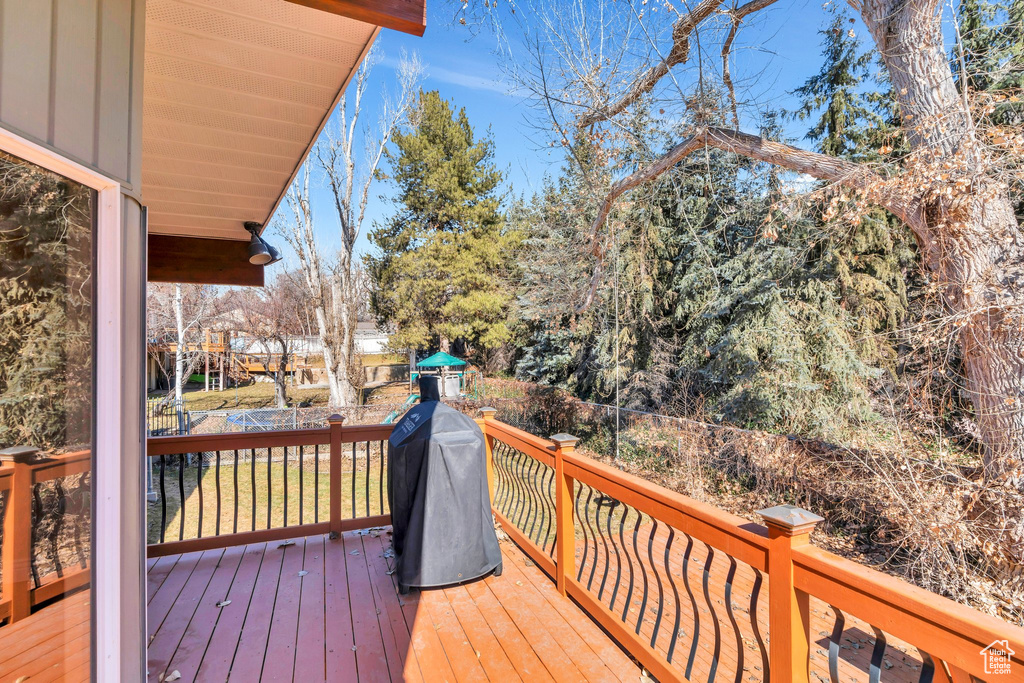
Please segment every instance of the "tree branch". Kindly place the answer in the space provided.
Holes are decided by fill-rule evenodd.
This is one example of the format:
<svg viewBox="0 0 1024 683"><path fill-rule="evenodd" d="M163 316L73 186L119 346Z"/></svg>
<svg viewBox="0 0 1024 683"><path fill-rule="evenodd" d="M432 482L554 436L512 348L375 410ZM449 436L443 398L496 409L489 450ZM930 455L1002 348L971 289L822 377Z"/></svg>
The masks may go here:
<svg viewBox="0 0 1024 683"><path fill-rule="evenodd" d="M584 310L593 303L603 270L604 251L598 237L615 201L624 193L663 174L696 150L708 147L737 154L852 189L862 190L881 188L871 198L904 221L918 235L925 229L923 212L918 198L886 190L881 177L863 165L843 159L805 150L738 131L710 127L699 130L678 144L660 159L613 184L601 205L591 228L592 253L597 260L589 291L576 312Z"/></svg>
<svg viewBox="0 0 1024 683"><path fill-rule="evenodd" d="M674 24L672 32L673 43L668 55L657 64L651 67L641 74L618 100L607 106L596 110L580 118L578 126L582 128L615 116L654 88L657 83L675 66L688 60L689 52L689 36L696 27L719 8L724 0L702 0L695 9L684 15Z"/></svg>
<svg viewBox="0 0 1024 683"><path fill-rule="evenodd" d="M679 19L673 26L672 35L673 44L667 56L641 74L618 100L581 117L576 125L583 128L608 119L620 113L653 89L660 80L676 65L686 63L689 57L689 38L697 26L718 10L724 0L702 0L697 7ZM745 17L772 4L778 0L751 0L741 6L726 12L732 19L733 27L729 40L730 46L737 26ZM726 47L722 57L729 51Z"/></svg>

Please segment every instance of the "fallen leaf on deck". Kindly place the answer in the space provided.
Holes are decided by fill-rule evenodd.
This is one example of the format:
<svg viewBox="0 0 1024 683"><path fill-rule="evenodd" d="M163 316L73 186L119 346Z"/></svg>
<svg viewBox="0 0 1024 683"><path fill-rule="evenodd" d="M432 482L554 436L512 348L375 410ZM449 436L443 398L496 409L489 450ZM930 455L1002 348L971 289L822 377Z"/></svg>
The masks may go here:
<svg viewBox="0 0 1024 683"><path fill-rule="evenodd" d="M301 577L302 577L308 574L309 572L306 570L302 570L298 572L298 576Z"/></svg>
<svg viewBox="0 0 1024 683"><path fill-rule="evenodd" d="M277 548L283 548L288 546L295 545L295 541L289 540L288 541L284 541L278 544Z"/></svg>
<svg viewBox="0 0 1024 683"><path fill-rule="evenodd" d="M174 670L164 679L165 683L169 683L178 680L182 677L180 672L178 670Z"/></svg>
<svg viewBox="0 0 1024 683"><path fill-rule="evenodd" d="M231 600L223 600L215 604L218 607L223 607L228 605L231 604Z"/></svg>

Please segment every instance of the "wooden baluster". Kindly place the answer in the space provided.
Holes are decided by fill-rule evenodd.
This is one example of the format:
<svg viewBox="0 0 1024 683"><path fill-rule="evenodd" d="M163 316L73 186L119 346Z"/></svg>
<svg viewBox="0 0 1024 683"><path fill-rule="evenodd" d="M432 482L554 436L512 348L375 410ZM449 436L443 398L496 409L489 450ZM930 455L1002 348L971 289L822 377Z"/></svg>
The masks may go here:
<svg viewBox="0 0 1024 683"><path fill-rule="evenodd" d="M2 590L3 597L10 599L10 621L14 622L29 616L31 611L31 601L32 523L32 472L31 463L39 450L33 447L25 446L0 450L0 462L12 464L14 469L10 488L6 502L3 523L4 536L2 550L3 583Z"/></svg>
<svg viewBox="0 0 1024 683"><path fill-rule="evenodd" d="M489 495L492 507L494 503L494 481L493 458L493 450L494 436L488 433L488 421L493 423L496 409L491 407L483 407L478 410L482 417L474 419L485 435L486 463L486 471Z"/></svg>
<svg viewBox="0 0 1024 683"><path fill-rule="evenodd" d="M781 505L757 511L767 524L769 533L768 569L769 579L769 661L772 680L799 683L808 683L809 673L810 623L809 594L794 588L793 548L808 544L811 531L823 518L793 505Z"/></svg>
<svg viewBox="0 0 1024 683"><path fill-rule="evenodd" d="M561 595L566 595L566 577L575 575L575 529L573 497L574 493L574 480L565 474L563 456L574 452L578 438L564 433L560 433L549 437L555 445L556 538L555 564L556 568L556 586Z"/></svg>
<svg viewBox="0 0 1024 683"><path fill-rule="evenodd" d="M342 429L343 417L337 413L328 418L330 429L330 458L329 481L329 509L330 539L338 539L341 534L341 483Z"/></svg>

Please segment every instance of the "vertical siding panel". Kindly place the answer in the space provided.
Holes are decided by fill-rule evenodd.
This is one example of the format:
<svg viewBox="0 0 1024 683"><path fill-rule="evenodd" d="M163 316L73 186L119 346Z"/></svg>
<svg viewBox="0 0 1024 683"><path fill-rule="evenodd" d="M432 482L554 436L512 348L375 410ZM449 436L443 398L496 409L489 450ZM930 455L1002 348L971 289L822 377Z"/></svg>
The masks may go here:
<svg viewBox="0 0 1024 683"><path fill-rule="evenodd" d="M118 179L127 180L129 173L129 148L131 104L129 98L131 94L132 26L132 0L103 0L99 48L100 52L99 69L100 100L98 128L98 143L97 166Z"/></svg>
<svg viewBox="0 0 1024 683"><path fill-rule="evenodd" d="M2 6L2 33L0 37L0 68L0 119L7 126L45 143L49 127L50 103L52 0L6 0Z"/></svg>
<svg viewBox="0 0 1024 683"><path fill-rule="evenodd" d="M92 163L94 156L95 97L96 93L95 76L97 40L96 36L98 0L55 0L57 13L55 78L54 87L54 128L53 145L86 163Z"/></svg>
<svg viewBox="0 0 1024 683"><path fill-rule="evenodd" d="M145 9L145 0L132 0L133 26L131 53L132 63L130 89L131 96L130 113L130 136L128 148L128 172L126 176L129 185L137 191L141 191L143 97L144 89L145 33L146 14Z"/></svg>

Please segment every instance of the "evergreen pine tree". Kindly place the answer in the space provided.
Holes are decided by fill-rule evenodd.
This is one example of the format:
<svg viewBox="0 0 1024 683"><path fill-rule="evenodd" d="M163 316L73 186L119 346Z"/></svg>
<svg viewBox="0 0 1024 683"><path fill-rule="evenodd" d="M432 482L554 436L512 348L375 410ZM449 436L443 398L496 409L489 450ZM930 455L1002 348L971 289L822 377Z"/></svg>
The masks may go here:
<svg viewBox="0 0 1024 683"><path fill-rule="evenodd" d="M805 137L817 143L818 151L833 156L857 157L865 137L865 124L878 118L874 112L867 97L859 88L868 75L871 61L871 53L860 53L859 42L851 27L853 21L843 12L833 7L833 18L828 27L818 32L824 37L822 54L824 61L821 71L808 79L795 93L802 98L801 107L791 114L802 121L820 111L820 115Z"/></svg>
<svg viewBox="0 0 1024 683"><path fill-rule="evenodd" d="M373 283L371 306L381 322L397 327L390 340L396 348L448 348L449 343L458 340L472 347L493 348L509 339L508 310L512 299L505 282L517 236L505 226L497 190L503 177L493 164L493 140L488 136L477 140L464 109L457 111L435 91L421 92L413 119L416 125L409 131L396 133L385 155L391 170L389 179L396 185L398 213L384 224L376 224L369 237L379 254L365 258Z"/></svg>

